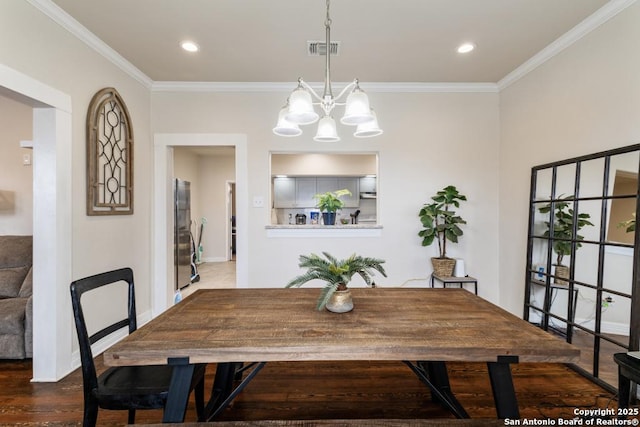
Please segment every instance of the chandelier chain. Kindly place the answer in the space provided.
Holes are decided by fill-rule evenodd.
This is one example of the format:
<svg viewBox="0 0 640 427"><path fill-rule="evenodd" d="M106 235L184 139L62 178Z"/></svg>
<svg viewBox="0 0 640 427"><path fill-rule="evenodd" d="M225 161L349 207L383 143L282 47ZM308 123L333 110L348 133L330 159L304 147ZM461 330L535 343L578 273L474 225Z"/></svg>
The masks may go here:
<svg viewBox="0 0 640 427"><path fill-rule="evenodd" d="M327 0L326 3L326 15L325 26L329 28L332 22L330 16L330 0Z"/></svg>
<svg viewBox="0 0 640 427"><path fill-rule="evenodd" d="M330 28L331 24L330 13L330 0L326 0L326 19L325 23L326 31L326 46L325 44L326 52L325 81L323 97L325 102L327 102L329 97L333 102L333 96L331 84L330 73ZM322 105L326 115L329 115L332 109L333 109L333 105Z"/></svg>

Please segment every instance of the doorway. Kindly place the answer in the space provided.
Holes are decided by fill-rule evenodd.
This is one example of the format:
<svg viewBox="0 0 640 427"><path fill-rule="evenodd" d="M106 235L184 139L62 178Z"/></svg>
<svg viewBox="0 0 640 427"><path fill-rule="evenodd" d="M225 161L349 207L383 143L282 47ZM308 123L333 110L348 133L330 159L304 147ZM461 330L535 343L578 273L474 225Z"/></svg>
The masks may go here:
<svg viewBox="0 0 640 427"><path fill-rule="evenodd" d="M173 248L168 244L172 227L171 179L173 175L173 152L176 147L232 146L235 150L235 192L236 196L235 215L237 228L236 239L237 246L236 279L238 289L248 287L248 186L248 159L246 134L187 134L171 133L171 134L154 134L154 170L153 249L153 274L155 286L152 292L152 313L154 317L166 310L173 302Z"/></svg>
<svg viewBox="0 0 640 427"><path fill-rule="evenodd" d="M72 370L72 333L69 324L71 320L71 310L68 295L68 285L71 281L72 237L71 229L72 139L71 97L32 78L0 64L0 93L33 107L33 131L34 151L33 178L34 183L33 202L33 296L33 382L57 381Z"/></svg>

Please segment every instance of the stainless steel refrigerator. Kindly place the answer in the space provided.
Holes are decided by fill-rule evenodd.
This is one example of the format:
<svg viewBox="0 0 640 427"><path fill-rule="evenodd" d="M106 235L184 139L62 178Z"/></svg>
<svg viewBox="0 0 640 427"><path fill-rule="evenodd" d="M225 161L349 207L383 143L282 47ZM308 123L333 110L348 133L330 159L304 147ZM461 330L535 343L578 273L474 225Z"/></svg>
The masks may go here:
<svg viewBox="0 0 640 427"><path fill-rule="evenodd" d="M178 179L175 179L174 186L174 215L175 219L174 244L175 272L175 288L180 289L190 284L192 273L191 268L192 248L190 231L191 227L190 194L190 182Z"/></svg>

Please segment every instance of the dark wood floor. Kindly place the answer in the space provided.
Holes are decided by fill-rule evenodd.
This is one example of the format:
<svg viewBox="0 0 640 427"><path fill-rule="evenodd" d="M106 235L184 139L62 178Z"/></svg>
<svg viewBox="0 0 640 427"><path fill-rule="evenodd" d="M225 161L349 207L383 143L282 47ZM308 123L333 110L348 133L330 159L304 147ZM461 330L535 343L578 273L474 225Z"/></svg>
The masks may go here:
<svg viewBox="0 0 640 427"><path fill-rule="evenodd" d="M269 363L223 415L225 420L286 419L371 419L452 418L449 414L431 401L427 389L405 365L395 362L300 362L296 363ZM31 383L31 363L27 361L0 361L0 425L79 425L82 418L82 392L81 375L78 370L57 383ZM512 369L522 417L531 418L559 418L572 419L574 408L599 408L616 407L615 396L561 364L522 364L513 365ZM473 418L496 418L486 365L479 363L449 363L448 367L453 391ZM126 425L126 412L100 410L98 425ZM160 411L144 411L138 413L137 422L155 423L161 420ZM207 394L212 381L216 366L210 365L207 370ZM195 411L191 402L186 421L195 420Z"/></svg>

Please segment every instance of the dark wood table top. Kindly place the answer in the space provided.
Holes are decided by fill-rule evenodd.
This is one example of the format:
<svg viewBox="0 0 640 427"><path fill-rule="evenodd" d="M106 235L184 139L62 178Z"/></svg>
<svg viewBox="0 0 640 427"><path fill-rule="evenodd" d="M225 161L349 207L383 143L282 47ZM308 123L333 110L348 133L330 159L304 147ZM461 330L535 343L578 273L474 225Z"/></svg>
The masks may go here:
<svg viewBox="0 0 640 427"><path fill-rule="evenodd" d="M518 356L521 362L576 362L579 357L579 349L465 290L459 289L389 288L357 288L351 290L355 307L352 312L340 314L315 310L319 288L294 289L200 289L103 353L106 364L112 366L168 363L166 358L189 357L190 363L206 363L260 361L391 360L426 361L480 361L495 362L498 356Z"/></svg>

